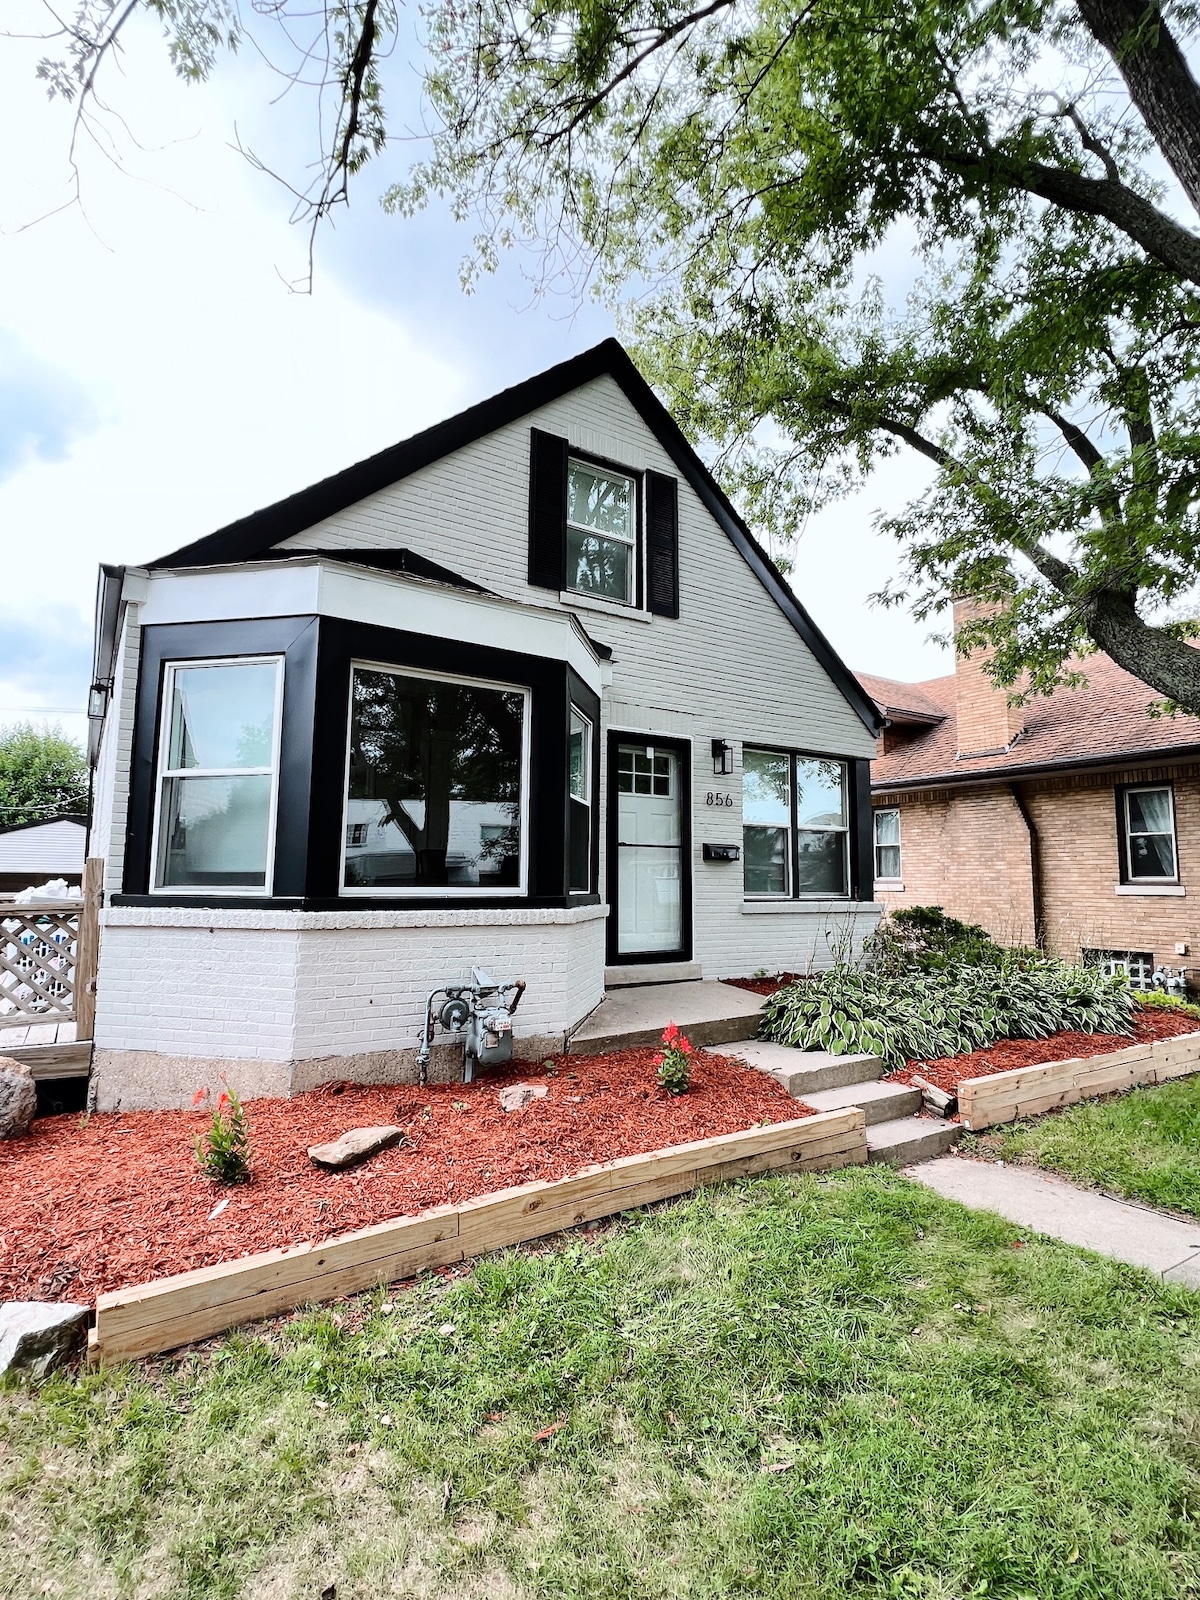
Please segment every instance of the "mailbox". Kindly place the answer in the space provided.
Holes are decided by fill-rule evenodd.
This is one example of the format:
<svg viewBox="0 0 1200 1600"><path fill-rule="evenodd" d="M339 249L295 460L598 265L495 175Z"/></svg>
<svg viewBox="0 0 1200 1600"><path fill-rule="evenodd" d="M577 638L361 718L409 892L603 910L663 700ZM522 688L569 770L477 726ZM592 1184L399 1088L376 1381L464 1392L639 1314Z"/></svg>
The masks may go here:
<svg viewBox="0 0 1200 1600"><path fill-rule="evenodd" d="M711 843L705 842L702 847L703 861L737 862L740 858L740 847L736 845Z"/></svg>

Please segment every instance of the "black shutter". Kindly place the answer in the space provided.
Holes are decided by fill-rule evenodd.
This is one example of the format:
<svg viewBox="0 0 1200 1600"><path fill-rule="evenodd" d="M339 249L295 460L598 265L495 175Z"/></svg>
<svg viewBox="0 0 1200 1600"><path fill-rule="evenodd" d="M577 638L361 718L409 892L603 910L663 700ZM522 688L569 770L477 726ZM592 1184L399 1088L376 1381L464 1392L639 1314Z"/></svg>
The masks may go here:
<svg viewBox="0 0 1200 1600"><path fill-rule="evenodd" d="M560 591L564 586L567 489L567 440L532 428L531 432L528 581L531 585Z"/></svg>
<svg viewBox="0 0 1200 1600"><path fill-rule="evenodd" d="M645 478L647 547L647 603L649 611L654 614L674 618L679 616L678 546L678 486L676 478L648 471Z"/></svg>

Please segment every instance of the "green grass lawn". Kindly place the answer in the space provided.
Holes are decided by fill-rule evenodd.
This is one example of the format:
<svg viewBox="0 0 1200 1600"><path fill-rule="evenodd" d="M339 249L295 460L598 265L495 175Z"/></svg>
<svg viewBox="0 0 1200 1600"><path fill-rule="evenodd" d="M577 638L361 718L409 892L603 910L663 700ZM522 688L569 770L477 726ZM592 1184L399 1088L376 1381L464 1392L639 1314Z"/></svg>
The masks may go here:
<svg viewBox="0 0 1200 1600"><path fill-rule="evenodd" d="M1055 1170L1079 1182L1109 1190L1154 1205L1200 1217L1200 1076L1083 1104L1059 1113L978 1136L969 1143L982 1152Z"/></svg>
<svg viewBox="0 0 1200 1600"><path fill-rule="evenodd" d="M822 1179L783 1177L715 1189L584 1235L490 1259L464 1275L285 1319L174 1360L72 1376L0 1392L0 1596L316 1598L332 1583L340 1600L386 1597L805 1597L814 1600L1019 1600L1154 1600L1200 1593L1200 1298L1122 1266L1021 1236L1005 1223L966 1211L887 1171L870 1168Z"/></svg>

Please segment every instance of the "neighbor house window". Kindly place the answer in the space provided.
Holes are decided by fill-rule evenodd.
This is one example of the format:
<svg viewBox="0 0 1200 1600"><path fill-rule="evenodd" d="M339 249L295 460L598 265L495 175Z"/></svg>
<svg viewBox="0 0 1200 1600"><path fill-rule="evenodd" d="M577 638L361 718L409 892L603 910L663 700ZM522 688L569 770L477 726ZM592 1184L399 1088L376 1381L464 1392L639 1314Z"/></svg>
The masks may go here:
<svg viewBox="0 0 1200 1600"><path fill-rule="evenodd" d="M1119 792L1125 877L1128 882L1176 880L1178 874L1172 789L1170 785L1127 787Z"/></svg>
<svg viewBox="0 0 1200 1600"><path fill-rule="evenodd" d="M901 876L900 838L900 809L881 809L874 812L875 878L882 880L898 880Z"/></svg>
<svg viewBox="0 0 1200 1600"><path fill-rule="evenodd" d="M743 753L743 845L745 894L750 897L842 896L848 894L848 792L846 763L798 754L747 749Z"/></svg>
<svg viewBox="0 0 1200 1600"><path fill-rule="evenodd" d="M1152 953L1095 949L1084 949L1082 953L1084 965L1098 967L1108 977L1119 976L1127 978L1132 985L1139 988L1149 988L1153 983L1154 961Z"/></svg>
<svg viewBox="0 0 1200 1600"><path fill-rule="evenodd" d="M591 775L592 723L572 706L570 713L569 748L569 888L573 892L588 892L591 887Z"/></svg>
<svg viewBox="0 0 1200 1600"><path fill-rule="evenodd" d="M522 893L526 882L526 807L529 733L528 690L392 668L355 666L352 676L346 829L362 828L366 849L344 851L343 884L348 892L453 894L478 890L508 894Z"/></svg>
<svg viewBox="0 0 1200 1600"><path fill-rule="evenodd" d="M283 662L276 657L168 664L165 678L153 850L155 888L243 892L257 890L270 893L271 884Z"/></svg>
<svg viewBox="0 0 1200 1600"><path fill-rule="evenodd" d="M566 588L627 604L635 602L637 555L635 480L609 469L574 460L568 463L566 557Z"/></svg>

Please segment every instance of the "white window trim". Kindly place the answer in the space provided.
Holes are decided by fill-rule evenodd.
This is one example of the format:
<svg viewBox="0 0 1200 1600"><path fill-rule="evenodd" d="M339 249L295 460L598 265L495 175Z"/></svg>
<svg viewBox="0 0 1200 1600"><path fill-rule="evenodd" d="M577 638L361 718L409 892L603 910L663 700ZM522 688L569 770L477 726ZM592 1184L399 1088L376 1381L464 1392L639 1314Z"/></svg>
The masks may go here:
<svg viewBox="0 0 1200 1600"><path fill-rule="evenodd" d="M570 780L568 771L568 802L584 804L588 812L588 871L589 885L583 888L567 888L570 895L591 894L591 873L595 820L592 798L593 785L592 781L594 724L574 703L569 702L569 719L568 724L569 740L571 735L570 723L577 717L583 724L585 729L583 747L585 753L583 795L578 797L570 792Z"/></svg>
<svg viewBox="0 0 1200 1600"><path fill-rule="evenodd" d="M587 460L582 455L568 453L567 466L568 481L572 465L605 477L628 482L630 489L630 531L628 535L604 532L571 520L568 510L566 528L589 537L607 539L626 545L632 552L628 565L627 599L620 600L566 584L563 592L573 600L581 597L603 609L611 607L623 613L641 614L637 602L639 579L639 479L633 472Z"/></svg>
<svg viewBox="0 0 1200 1600"><path fill-rule="evenodd" d="M215 658L183 659L166 663L160 711L160 727L155 773L154 813L151 842L151 893L164 895L227 896L259 898L272 896L277 823L284 667L284 657L278 653ZM271 776L264 884L260 886L234 885L163 885L158 882L160 870L159 849L165 782L172 777L246 777L263 775ZM171 728L171 713L176 672L193 669L251 665L272 663L276 669L273 709L272 761L269 767L239 768L167 768Z"/></svg>
<svg viewBox="0 0 1200 1600"><path fill-rule="evenodd" d="M1122 815L1124 831L1124 848L1128 887L1160 886L1167 887L1179 884L1179 856L1173 784L1168 782L1125 786L1122 795ZM1132 869L1131 838L1136 837L1156 838L1164 836L1162 832L1132 834L1128 802L1132 794L1163 791L1167 792L1170 812L1170 833L1175 871L1171 876L1155 875L1137 876Z"/></svg>
<svg viewBox="0 0 1200 1600"><path fill-rule="evenodd" d="M463 900L525 897L528 893L531 720L531 690L523 685L386 663L354 659L350 663L346 729L346 749L343 788L343 819L341 857L339 873L339 896L347 898L441 899ZM349 786L355 671L379 672L417 680L446 682L522 695L523 702L520 789L520 843L518 885L508 887L415 885L411 887L362 885L350 886L346 883L346 831L349 821Z"/></svg>
<svg viewBox="0 0 1200 1600"><path fill-rule="evenodd" d="M783 756L789 760L789 820L787 824L747 824L743 818L743 830L748 826L782 828L788 836L788 888L786 892L747 894L743 888L743 904L755 902L781 903L787 901L798 903L836 899L839 904L850 901L850 763L846 758L796 750L771 749L743 741L743 800L744 798L745 753ZM847 813L847 822L836 825L803 823L790 820L796 811L795 780L795 763L803 761L820 761L836 763L844 770L843 800ZM846 837L843 886L839 895L833 895L827 890L802 892L794 882L794 864L799 846L799 835L805 833L840 833Z"/></svg>

